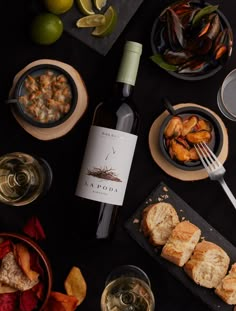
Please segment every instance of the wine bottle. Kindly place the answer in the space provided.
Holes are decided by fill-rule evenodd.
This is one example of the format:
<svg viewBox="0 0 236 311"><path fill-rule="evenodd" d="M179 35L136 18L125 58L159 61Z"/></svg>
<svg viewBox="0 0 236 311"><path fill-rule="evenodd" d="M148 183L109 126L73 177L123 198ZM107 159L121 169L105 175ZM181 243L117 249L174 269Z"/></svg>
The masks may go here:
<svg viewBox="0 0 236 311"><path fill-rule="evenodd" d="M138 70L140 58L142 51L142 46L139 42L127 41L125 45L123 55L112 95L102 103L98 104L95 110L82 164L75 194L80 197L79 210L79 219L81 223L76 227L80 229L80 235L84 238L106 239L110 237L113 231L119 206L122 206L124 198L130 170L137 140L137 132L139 124L139 117L132 99L132 95Z"/></svg>

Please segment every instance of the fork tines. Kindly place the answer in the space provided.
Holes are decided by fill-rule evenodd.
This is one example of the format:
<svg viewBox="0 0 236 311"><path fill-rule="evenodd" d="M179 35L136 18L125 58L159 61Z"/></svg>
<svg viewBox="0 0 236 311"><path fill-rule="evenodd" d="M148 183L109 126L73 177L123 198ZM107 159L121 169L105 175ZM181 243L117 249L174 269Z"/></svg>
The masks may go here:
<svg viewBox="0 0 236 311"><path fill-rule="evenodd" d="M222 165L218 159L212 151L205 142L201 142L199 143L194 145L194 146L203 165L206 169L214 170L220 167L222 167Z"/></svg>

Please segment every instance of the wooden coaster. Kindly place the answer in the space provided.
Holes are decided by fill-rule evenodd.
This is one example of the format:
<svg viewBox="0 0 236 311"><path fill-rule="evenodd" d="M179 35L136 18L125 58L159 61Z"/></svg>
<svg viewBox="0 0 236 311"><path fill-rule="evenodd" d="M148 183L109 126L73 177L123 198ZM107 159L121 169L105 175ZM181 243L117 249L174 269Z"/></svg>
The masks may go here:
<svg viewBox="0 0 236 311"><path fill-rule="evenodd" d="M150 129L149 134L149 146L151 154L155 162L169 175L175 178L185 181L194 181L203 179L208 178L208 174L204 168L198 170L192 171L183 170L176 167L166 160L161 151L158 143L159 139L159 135L160 127L165 118L169 115L169 112L166 110L154 121ZM199 107L209 112L216 118L220 125L222 129L223 135L223 144L222 149L218 157L221 163L223 164L227 158L228 154L228 135L226 127L221 119L216 113L209 109L200 105L192 103L180 103L182 104L175 105L174 108L177 109L185 107L189 105Z"/></svg>
<svg viewBox="0 0 236 311"><path fill-rule="evenodd" d="M74 81L77 88L78 95L78 99L77 104L73 113L64 123L54 127L50 128L42 128L36 127L30 124L17 115L13 109L11 109L14 116L18 123L30 134L36 138L42 140L50 140L58 138L68 133L74 126L83 115L87 109L88 101L88 97L86 88L84 83L79 73L71 66L65 63L56 60L46 59L40 59L29 64L19 72L16 75L13 80L13 84L9 94L9 98L12 98L14 89L17 82L21 75L27 70L37 65L44 64L50 64L55 65L62 68L70 74Z"/></svg>

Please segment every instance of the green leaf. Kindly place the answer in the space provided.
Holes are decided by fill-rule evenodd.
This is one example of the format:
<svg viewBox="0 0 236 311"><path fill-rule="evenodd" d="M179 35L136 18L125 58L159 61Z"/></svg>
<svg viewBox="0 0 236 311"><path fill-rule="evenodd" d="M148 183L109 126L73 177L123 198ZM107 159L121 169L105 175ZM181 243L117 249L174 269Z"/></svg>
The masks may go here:
<svg viewBox="0 0 236 311"><path fill-rule="evenodd" d="M209 5L203 8L199 11L196 14L193 19L192 24L194 26L206 15L208 15L214 12L218 9L218 5Z"/></svg>
<svg viewBox="0 0 236 311"><path fill-rule="evenodd" d="M170 64L165 61L161 55L162 54L155 54L150 57L151 60L162 68L168 71L176 71L178 67L174 65Z"/></svg>

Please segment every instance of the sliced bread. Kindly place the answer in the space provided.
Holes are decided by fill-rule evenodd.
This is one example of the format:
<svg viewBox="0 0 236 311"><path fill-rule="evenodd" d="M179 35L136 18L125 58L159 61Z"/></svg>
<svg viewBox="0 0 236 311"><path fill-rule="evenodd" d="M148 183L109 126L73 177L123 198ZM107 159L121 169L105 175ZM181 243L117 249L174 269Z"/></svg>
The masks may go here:
<svg viewBox="0 0 236 311"><path fill-rule="evenodd" d="M179 218L174 208L171 204L164 202L160 202L158 203L152 204L146 207L143 212L142 217L141 225L141 229L146 237L148 237L151 244L157 246L161 246L165 244L174 228L179 222Z"/></svg>
<svg viewBox="0 0 236 311"><path fill-rule="evenodd" d="M202 241L196 245L195 249L190 259L184 266L184 270L191 279L196 283L204 287L209 288L216 288L217 286L225 276L227 272L229 265L230 259L226 252L219 246L214 243L207 241Z"/></svg>
<svg viewBox="0 0 236 311"><path fill-rule="evenodd" d="M229 272L221 281L218 285L215 290L215 292L222 300L231 305L236 304L236 263L234 263L231 267L230 271Z"/></svg>
<svg viewBox="0 0 236 311"><path fill-rule="evenodd" d="M200 238L201 230L195 225L188 221L183 221L178 223L171 233L167 241L162 250L161 255L164 258L177 265L181 267L188 261L194 249Z"/></svg>

